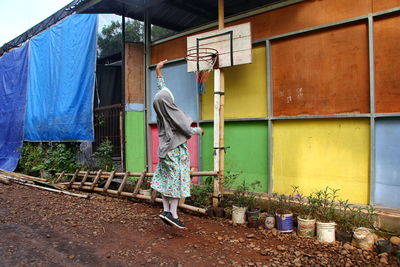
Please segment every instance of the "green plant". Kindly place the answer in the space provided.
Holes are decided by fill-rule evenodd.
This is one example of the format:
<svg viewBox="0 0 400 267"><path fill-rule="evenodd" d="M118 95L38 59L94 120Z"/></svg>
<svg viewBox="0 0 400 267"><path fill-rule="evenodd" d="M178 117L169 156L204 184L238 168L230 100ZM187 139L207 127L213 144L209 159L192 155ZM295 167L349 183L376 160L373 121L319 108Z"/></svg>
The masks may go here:
<svg viewBox="0 0 400 267"><path fill-rule="evenodd" d="M21 150L21 159L16 170L26 174L37 176L44 170L50 172L50 176L62 171L71 172L76 170L79 166L77 162L77 156L78 147L76 143L25 143Z"/></svg>
<svg viewBox="0 0 400 267"><path fill-rule="evenodd" d="M106 140L102 142L101 142L99 146L96 151L92 154L91 158L88 162L87 166L84 166L89 169L96 170L102 169L104 171L111 171L115 169L114 163L112 157L112 151L113 147L111 142L110 140Z"/></svg>
<svg viewBox="0 0 400 267"><path fill-rule="evenodd" d="M206 208L210 207L211 203L211 197L213 190L213 177L206 177L202 179L202 185L195 185L191 188L191 192L190 203L195 206L199 207Z"/></svg>
<svg viewBox="0 0 400 267"><path fill-rule="evenodd" d="M330 222L334 221L337 205L335 202L338 197L337 193L340 189L333 189L328 186L323 190L321 190L311 193L308 199L314 214L317 219L322 222Z"/></svg>
<svg viewBox="0 0 400 267"><path fill-rule="evenodd" d="M259 186L260 182L258 181L254 182L249 185L248 186L244 180L241 185L237 186L234 192L233 197L233 205L241 207L247 207L251 210L254 210L256 207L258 202L256 197L253 192L257 186Z"/></svg>

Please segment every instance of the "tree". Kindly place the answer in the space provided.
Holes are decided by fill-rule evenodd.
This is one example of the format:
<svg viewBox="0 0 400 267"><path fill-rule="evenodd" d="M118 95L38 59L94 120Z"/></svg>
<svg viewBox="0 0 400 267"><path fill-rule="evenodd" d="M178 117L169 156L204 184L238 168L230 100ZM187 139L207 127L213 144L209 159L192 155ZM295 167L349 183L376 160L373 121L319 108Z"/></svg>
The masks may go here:
<svg viewBox="0 0 400 267"><path fill-rule="evenodd" d="M112 21L111 24L107 25L103 27L100 34L98 34L98 51L99 57L103 57L115 54L121 51L122 43L122 26L120 21ZM143 42L144 24L137 20L127 20L125 24L125 40L129 42ZM152 25L151 30L151 40L156 40L172 34L175 32L158 26Z"/></svg>

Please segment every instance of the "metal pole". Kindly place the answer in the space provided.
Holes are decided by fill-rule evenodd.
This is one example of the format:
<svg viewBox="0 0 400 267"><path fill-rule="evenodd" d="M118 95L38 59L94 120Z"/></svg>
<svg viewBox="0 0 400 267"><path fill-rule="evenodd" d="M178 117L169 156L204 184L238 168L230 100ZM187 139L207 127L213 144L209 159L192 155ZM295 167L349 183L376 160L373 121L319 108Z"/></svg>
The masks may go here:
<svg viewBox="0 0 400 267"><path fill-rule="evenodd" d="M273 115L273 110L272 79L272 75L271 71L272 67L271 65L272 61L271 56L271 42L267 40L266 43L266 51L267 73L267 85L268 119L268 147L267 149L268 153L268 193L272 194L273 182L272 168L273 166L273 139L272 132L273 123L272 119Z"/></svg>
<svg viewBox="0 0 400 267"><path fill-rule="evenodd" d="M375 143L375 79L374 74L375 76L374 59L374 41L373 22L373 18L372 14L368 14L368 33L369 55L369 67L370 77L369 81L370 93L370 115L371 113L370 122L370 198L369 203L372 205L375 201L375 179L376 181L375 172L375 150L376 152Z"/></svg>
<svg viewBox="0 0 400 267"><path fill-rule="evenodd" d="M145 80L145 108L144 112L145 120L145 154L147 166L145 167L149 170L152 170L151 145L151 128L149 124L150 119L150 108L151 104L150 101L151 97L150 82L150 72L149 68L150 62L150 55L151 49L150 45L151 39L150 35L151 33L151 26L149 13L148 6L145 11L144 18L145 16L144 23L144 50L145 62L144 66L145 70L144 72Z"/></svg>
<svg viewBox="0 0 400 267"><path fill-rule="evenodd" d="M119 126L120 131L121 161L122 168L124 171L126 167L125 156L125 114L125 103L126 105L125 96L125 92L126 88L125 77L126 74L125 69L125 17L123 14L122 19L122 49L121 53L122 57L122 67L121 65L122 71L122 95L121 99L122 105L122 109L120 115L120 128Z"/></svg>

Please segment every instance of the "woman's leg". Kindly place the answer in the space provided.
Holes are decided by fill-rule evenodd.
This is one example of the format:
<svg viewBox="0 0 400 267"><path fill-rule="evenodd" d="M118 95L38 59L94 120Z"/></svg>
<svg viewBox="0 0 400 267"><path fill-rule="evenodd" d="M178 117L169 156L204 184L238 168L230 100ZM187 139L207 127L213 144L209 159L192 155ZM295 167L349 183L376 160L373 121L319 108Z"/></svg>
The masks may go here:
<svg viewBox="0 0 400 267"><path fill-rule="evenodd" d="M178 217L177 213L177 209L179 202L179 198L171 198L170 207L170 212L171 212L174 219L177 219Z"/></svg>
<svg viewBox="0 0 400 267"><path fill-rule="evenodd" d="M162 199L163 207L164 212L170 212L170 202L171 198L169 197L165 197L167 196L162 195Z"/></svg>

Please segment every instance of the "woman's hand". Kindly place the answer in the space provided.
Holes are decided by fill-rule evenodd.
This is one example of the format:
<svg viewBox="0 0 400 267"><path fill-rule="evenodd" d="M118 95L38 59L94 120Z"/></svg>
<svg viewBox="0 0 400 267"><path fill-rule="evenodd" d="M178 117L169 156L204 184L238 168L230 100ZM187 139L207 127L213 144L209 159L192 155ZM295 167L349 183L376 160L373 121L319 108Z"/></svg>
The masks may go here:
<svg viewBox="0 0 400 267"><path fill-rule="evenodd" d="M156 65L156 73L157 77L162 77L161 69L168 60L164 60L160 62Z"/></svg>
<svg viewBox="0 0 400 267"><path fill-rule="evenodd" d="M156 69L161 69L168 60L164 60L160 62L156 65Z"/></svg>

